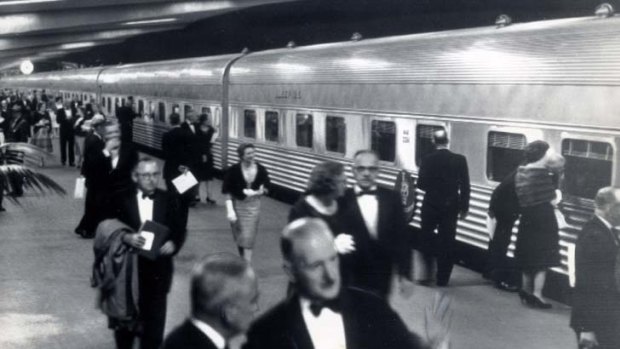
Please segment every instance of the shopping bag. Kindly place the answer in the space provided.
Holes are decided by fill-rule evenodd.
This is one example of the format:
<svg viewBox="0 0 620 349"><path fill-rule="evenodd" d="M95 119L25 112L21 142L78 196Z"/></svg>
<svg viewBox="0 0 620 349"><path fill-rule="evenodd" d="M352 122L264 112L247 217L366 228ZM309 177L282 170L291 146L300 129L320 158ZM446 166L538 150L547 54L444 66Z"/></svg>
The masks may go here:
<svg viewBox="0 0 620 349"><path fill-rule="evenodd" d="M75 182L74 197L76 199L84 199L85 195L85 189L86 191L85 184L85 178L83 177L78 177Z"/></svg>

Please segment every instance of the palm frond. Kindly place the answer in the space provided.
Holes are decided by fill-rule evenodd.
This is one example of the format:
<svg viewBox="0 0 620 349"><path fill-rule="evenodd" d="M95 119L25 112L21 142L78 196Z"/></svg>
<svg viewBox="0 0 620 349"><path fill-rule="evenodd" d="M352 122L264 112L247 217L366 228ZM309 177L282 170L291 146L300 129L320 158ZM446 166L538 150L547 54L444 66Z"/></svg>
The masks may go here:
<svg viewBox="0 0 620 349"><path fill-rule="evenodd" d="M0 164L25 164L33 166L40 164L42 159L47 160L53 158L53 154L50 153L37 146L27 143L5 143L0 146Z"/></svg>
<svg viewBox="0 0 620 349"><path fill-rule="evenodd" d="M61 195L65 195L66 193L65 189L48 176L42 173L34 171L22 165L8 164L0 165L0 182L4 184L3 187L10 192L19 191L20 188L13 187L20 182L24 189L40 194L47 194L49 193ZM17 202L17 198L9 195L7 197L10 201Z"/></svg>

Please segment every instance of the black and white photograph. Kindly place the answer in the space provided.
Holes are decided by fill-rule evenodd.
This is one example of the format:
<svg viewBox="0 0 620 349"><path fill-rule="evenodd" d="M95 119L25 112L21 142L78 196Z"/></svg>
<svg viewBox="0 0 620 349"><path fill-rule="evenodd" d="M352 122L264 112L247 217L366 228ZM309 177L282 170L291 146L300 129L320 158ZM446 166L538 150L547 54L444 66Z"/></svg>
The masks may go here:
<svg viewBox="0 0 620 349"><path fill-rule="evenodd" d="M595 0L0 0L0 349L360 349L620 349L620 1Z"/></svg>

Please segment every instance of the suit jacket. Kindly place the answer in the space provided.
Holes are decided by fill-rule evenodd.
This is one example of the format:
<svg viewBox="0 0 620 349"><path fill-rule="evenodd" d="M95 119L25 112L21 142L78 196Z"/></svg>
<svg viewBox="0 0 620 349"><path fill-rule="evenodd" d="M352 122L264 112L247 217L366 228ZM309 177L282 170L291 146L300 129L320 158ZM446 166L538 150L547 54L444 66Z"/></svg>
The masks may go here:
<svg viewBox="0 0 620 349"><path fill-rule="evenodd" d="M422 161L419 172L419 176L417 184L419 188L425 191L423 204L441 210L447 210L456 209L461 212L469 210L470 188L470 183L466 158L462 155L453 153L447 149L439 149L425 157Z"/></svg>
<svg viewBox="0 0 620 349"><path fill-rule="evenodd" d="M106 157L102 150L98 152L93 152L91 157L86 165L85 176L87 179L87 184L91 187L104 190L111 196L120 195L127 191L132 189L134 185L131 176L132 171L138 161L138 153L130 144L123 143L119 151L119 159L115 168L112 168L112 164L111 157Z"/></svg>
<svg viewBox="0 0 620 349"><path fill-rule="evenodd" d="M576 283L573 296L573 305L571 317L571 327L578 332L585 332L592 331L598 334L612 331L616 333L620 332L620 293L616 288L614 275L616 259L619 252L619 248L612 233L599 218L595 217L584 225L576 243L575 265L576 269Z"/></svg>
<svg viewBox="0 0 620 349"><path fill-rule="evenodd" d="M502 181L494 190L491 196L489 207L489 213L491 217L495 217L498 221L511 222L509 221L515 222L519 215L520 208L515 189L515 171L514 171L506 177Z"/></svg>
<svg viewBox="0 0 620 349"><path fill-rule="evenodd" d="M157 189L155 195L153 206L153 221L166 226L170 229L170 235L169 240L175 243L176 249L175 254L179 252L185 241L186 235L185 227L180 222L179 205L178 201L163 190ZM168 292L171 286L173 269L172 256L161 256L153 261L140 256L139 259L139 276L142 288L148 289L154 292ZM141 222L136 191L134 190L116 198L113 203L111 216L118 219L133 229L137 232L142 224Z"/></svg>
<svg viewBox="0 0 620 349"><path fill-rule="evenodd" d="M356 289L351 288L342 290L341 301L341 312L343 319L347 349L411 349L424 348L420 339L414 334L409 331L401 319L384 300L372 294ZM247 335L248 340L243 349L314 349L311 338L304 321L298 295L293 294L289 298L277 305L262 316L253 324Z"/></svg>
<svg viewBox="0 0 620 349"><path fill-rule="evenodd" d="M130 125L133 123L133 119L136 117L136 113L134 112L132 108L125 106L121 106L117 111L117 116L118 122L122 125Z"/></svg>
<svg viewBox="0 0 620 349"><path fill-rule="evenodd" d="M228 168L224 176L222 187L222 194L229 194L236 199L241 200L246 199L246 195L242 191L248 187L254 190L258 190L262 184L266 188L268 188L270 181L269 175L267 169L259 163L257 161L257 173L254 181L250 184L246 183L241 167L241 163L238 163Z"/></svg>
<svg viewBox="0 0 620 349"><path fill-rule="evenodd" d="M65 135L70 136L74 135L74 123L76 120L76 115L72 113L72 118L68 119L64 108L61 108L56 111L57 118L57 122L59 125L60 132Z"/></svg>
<svg viewBox="0 0 620 349"><path fill-rule="evenodd" d="M216 349L216 347L212 341L202 332L198 328L194 326L190 320L186 320L184 323L175 329L168 335L163 344L162 349Z"/></svg>
<svg viewBox="0 0 620 349"><path fill-rule="evenodd" d="M378 219L377 240L372 238L363 218L354 190L350 188L346 191L344 196L341 200L341 207L343 211L344 231L353 236L356 247L356 251L347 256L351 269L345 272L345 279L349 280L351 286L374 291L386 296L390 290L393 266L397 265L399 274L409 278L411 273L411 251L409 235L402 202L398 193L382 188L377 188L378 212Z"/></svg>
<svg viewBox="0 0 620 349"><path fill-rule="evenodd" d="M165 162L163 170L163 178L167 180L171 180L182 174L178 169L179 166L185 166L191 169L194 168L197 162L197 158L200 156L199 149L194 149L194 145L197 137L193 134L187 125L183 124L182 126L174 128L164 134L162 138L162 147Z"/></svg>
<svg viewBox="0 0 620 349"><path fill-rule="evenodd" d="M88 172L89 166L90 166L89 162L93 161L94 158L104 150L105 144L101 137L92 132L86 136L84 143L83 156L83 164L81 170L81 174L85 177L91 176Z"/></svg>

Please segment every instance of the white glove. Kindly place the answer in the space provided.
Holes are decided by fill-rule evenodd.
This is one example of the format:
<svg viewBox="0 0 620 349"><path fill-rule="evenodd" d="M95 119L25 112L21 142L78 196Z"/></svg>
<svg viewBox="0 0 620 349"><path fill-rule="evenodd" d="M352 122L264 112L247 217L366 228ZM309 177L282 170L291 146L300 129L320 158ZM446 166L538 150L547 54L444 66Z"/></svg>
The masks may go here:
<svg viewBox="0 0 620 349"><path fill-rule="evenodd" d="M352 236L347 234L343 233L339 234L335 237L334 242L336 249L339 254L348 254L355 251L355 244L354 240Z"/></svg>
<svg viewBox="0 0 620 349"><path fill-rule="evenodd" d="M237 217L233 206L232 200L226 200L227 216L228 221L232 223L234 223L237 221Z"/></svg>

